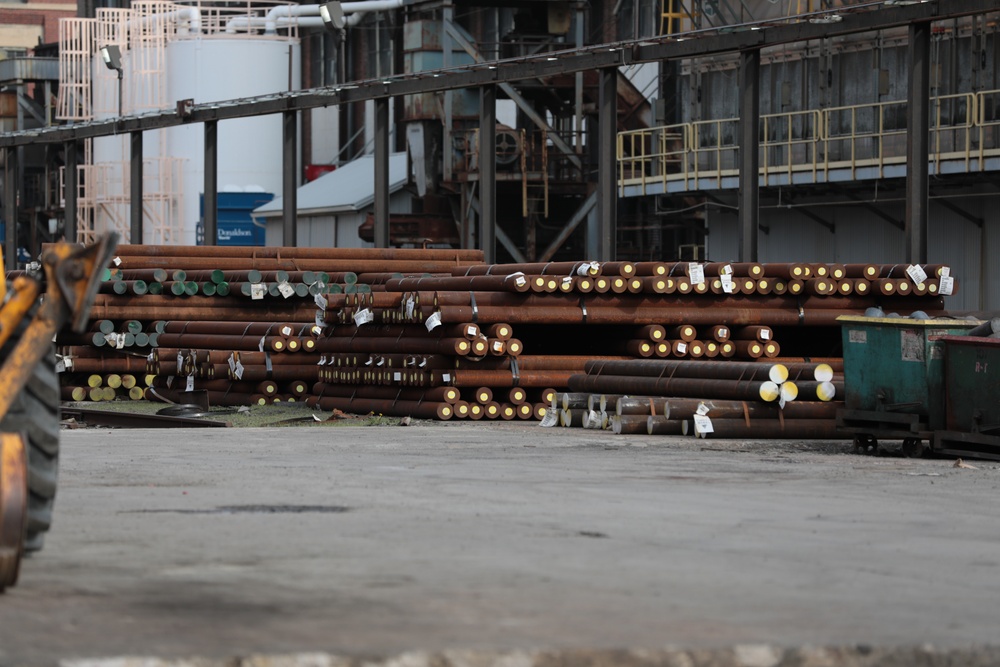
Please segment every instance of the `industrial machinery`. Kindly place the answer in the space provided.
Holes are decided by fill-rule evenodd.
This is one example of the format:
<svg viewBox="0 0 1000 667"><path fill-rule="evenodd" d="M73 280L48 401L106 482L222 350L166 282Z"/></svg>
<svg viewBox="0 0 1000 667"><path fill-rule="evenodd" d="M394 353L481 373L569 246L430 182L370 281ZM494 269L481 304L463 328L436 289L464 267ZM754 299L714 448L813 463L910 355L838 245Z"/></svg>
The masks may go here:
<svg viewBox="0 0 1000 667"><path fill-rule="evenodd" d="M119 241L113 232L87 247L64 243L46 246L41 259L43 274L40 279L28 274L16 276L8 286L5 275L0 275L0 413L0 591L17 582L22 554L41 548L45 532L50 526L57 479L59 438L59 387L52 340L58 331L68 323L78 333L87 327L89 313L103 273Z"/></svg>

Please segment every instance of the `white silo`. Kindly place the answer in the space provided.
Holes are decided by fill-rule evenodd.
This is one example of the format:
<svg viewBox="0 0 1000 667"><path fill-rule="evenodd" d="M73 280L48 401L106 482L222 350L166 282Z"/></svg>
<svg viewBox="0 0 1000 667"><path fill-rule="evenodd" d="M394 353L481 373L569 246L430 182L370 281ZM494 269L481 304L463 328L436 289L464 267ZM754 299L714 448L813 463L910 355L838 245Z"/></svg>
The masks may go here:
<svg viewBox="0 0 1000 667"><path fill-rule="evenodd" d="M122 111L125 116L155 110L173 110L178 100L193 99L197 105L295 90L300 87L300 49L295 15L275 23L264 18L290 3L247 4L236 7L233 2L205 3L189 6L157 0L137 0L129 10L99 10L94 51L84 66L90 67L93 87L93 118L104 119L118 116L118 73L105 67L99 48L113 42L122 50ZM195 243L204 186L204 126L200 123L144 133L143 147L144 161L144 243ZM275 115L218 122L218 191L261 191L280 193L283 180L281 116ZM93 224L92 229L81 229L80 237L115 228L129 238L129 137L95 138L81 206L88 211L80 225Z"/></svg>

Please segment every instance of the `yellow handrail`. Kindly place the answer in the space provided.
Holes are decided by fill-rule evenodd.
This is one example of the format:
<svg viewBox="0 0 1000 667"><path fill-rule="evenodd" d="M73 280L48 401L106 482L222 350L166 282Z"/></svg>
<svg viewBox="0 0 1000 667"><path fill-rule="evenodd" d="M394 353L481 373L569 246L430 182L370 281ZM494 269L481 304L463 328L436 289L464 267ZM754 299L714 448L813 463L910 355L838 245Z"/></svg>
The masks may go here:
<svg viewBox="0 0 1000 667"><path fill-rule="evenodd" d="M761 115L762 138L759 145L763 157L759 172L765 185L780 177L791 181L795 172L811 173L813 183L828 178L832 169L847 169L855 179L860 168L874 168L883 177L887 166L905 163L907 139L907 101L895 100ZM617 148L619 187L623 194L626 187L638 185L643 195L650 183L659 183L665 192L668 183L680 182L682 190L705 186L701 179L714 180L718 188L724 177L738 174L738 117L697 121L619 133ZM966 171L984 169L986 157L1000 156L1000 89L931 97L930 160L940 172L942 162L960 160Z"/></svg>

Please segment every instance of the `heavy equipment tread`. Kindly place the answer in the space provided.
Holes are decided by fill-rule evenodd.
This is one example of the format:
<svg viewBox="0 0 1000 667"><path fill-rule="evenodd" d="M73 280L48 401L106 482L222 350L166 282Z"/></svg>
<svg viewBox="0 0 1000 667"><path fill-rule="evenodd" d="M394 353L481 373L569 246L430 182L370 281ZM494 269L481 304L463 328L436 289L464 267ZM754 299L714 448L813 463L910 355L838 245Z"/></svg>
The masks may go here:
<svg viewBox="0 0 1000 667"><path fill-rule="evenodd" d="M36 365L24 389L15 398L8 412L0 422L0 430L26 434L28 454L28 515L26 525L25 547L26 551L36 551L42 547L45 532L50 528L57 483L60 421L59 382L55 368L56 360L52 346ZM0 363L5 359L30 323L32 314L28 314L19 325L17 331L0 352Z"/></svg>

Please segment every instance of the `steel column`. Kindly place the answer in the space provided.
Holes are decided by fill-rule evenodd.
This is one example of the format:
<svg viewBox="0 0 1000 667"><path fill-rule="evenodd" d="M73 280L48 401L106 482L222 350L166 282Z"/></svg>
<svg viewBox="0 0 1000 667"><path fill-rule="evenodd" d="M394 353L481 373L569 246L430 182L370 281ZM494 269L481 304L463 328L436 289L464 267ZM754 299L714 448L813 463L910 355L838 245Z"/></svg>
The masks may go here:
<svg viewBox="0 0 1000 667"><path fill-rule="evenodd" d="M142 130L130 133L131 157L130 174L130 244L143 244L143 135Z"/></svg>
<svg viewBox="0 0 1000 667"><path fill-rule="evenodd" d="M487 85L480 88L479 172L480 198L479 237L479 246L484 254L484 261L491 264L496 262L496 94L496 86Z"/></svg>
<svg viewBox="0 0 1000 667"><path fill-rule="evenodd" d="M375 99L375 170L374 181L375 185L374 194L374 243L377 248L388 248L390 244L389 213L389 106L390 98L384 97Z"/></svg>
<svg viewBox="0 0 1000 667"><path fill-rule="evenodd" d="M616 224L617 202L616 176L617 118L617 67L611 67L600 70L599 79L599 107L597 156L598 166L598 206L597 215L589 235L587 246L592 258L601 261L610 261L616 258Z"/></svg>
<svg viewBox="0 0 1000 667"><path fill-rule="evenodd" d="M4 220L6 224L6 229L4 241L4 269L9 270L16 269L17 227L17 178L18 164L17 155L21 148L8 148L5 150L4 175Z"/></svg>
<svg viewBox="0 0 1000 667"><path fill-rule="evenodd" d="M65 143L64 147L65 155L64 188L64 237L67 242L76 242L77 236L77 206L78 184L78 144L74 139Z"/></svg>
<svg viewBox="0 0 1000 667"><path fill-rule="evenodd" d="M203 200L203 227L204 245L209 246L217 245L217 193L218 189L217 178L218 136L218 121L211 120L204 122L204 177Z"/></svg>
<svg viewBox="0 0 1000 667"><path fill-rule="evenodd" d="M740 162L738 203L739 239L739 262L754 262L758 260L759 194L759 129L760 113L759 108L760 86L760 53L759 48L741 51L739 69L739 109L740 113L739 126L739 158Z"/></svg>
<svg viewBox="0 0 1000 667"><path fill-rule="evenodd" d="M908 80L907 127L908 131L905 227L907 258L910 263L926 263L928 250L929 148L929 76L931 55L930 46L931 23L913 23L909 28L908 58L910 67Z"/></svg>
<svg viewBox="0 0 1000 667"><path fill-rule="evenodd" d="M283 189L282 200L283 220L282 245L286 247L297 247L297 162L298 112L290 110L283 113Z"/></svg>

